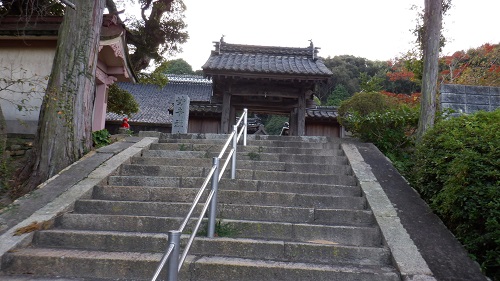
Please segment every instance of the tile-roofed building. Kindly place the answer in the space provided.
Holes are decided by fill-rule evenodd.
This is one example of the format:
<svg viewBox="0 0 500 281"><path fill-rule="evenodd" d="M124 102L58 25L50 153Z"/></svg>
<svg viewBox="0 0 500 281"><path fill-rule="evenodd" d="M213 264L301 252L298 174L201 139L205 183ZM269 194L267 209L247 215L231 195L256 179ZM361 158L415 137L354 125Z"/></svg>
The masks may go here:
<svg viewBox="0 0 500 281"><path fill-rule="evenodd" d="M338 116L338 108L334 106L314 106L316 107L306 109L306 118L321 120L336 120Z"/></svg>
<svg viewBox="0 0 500 281"><path fill-rule="evenodd" d="M118 83L119 87L130 92L139 104L140 111L130 118L129 122L133 131L144 130L155 130L165 132L171 132L172 113L175 95L188 95L190 99L190 107L188 133L226 133L223 129L223 119L228 124L236 121L237 111L243 108L248 108L251 115L256 114L277 114L290 116L290 127L295 129L295 134L298 134L299 121L302 117L303 135L341 137L341 130L337 120L337 112L335 107L317 107L311 99L314 87L318 83L326 80L330 76L324 74L307 76L303 72L300 80L296 74L284 73L278 77L272 73L263 73L250 75L241 68L235 68L235 72L229 72L222 76L216 75L212 72L205 72L205 77L211 77L211 80L195 75L168 75L169 83L163 88L153 85L146 85L126 83ZM258 53L264 51L279 56L297 57L302 56L304 60L319 61L316 56L317 48L290 48L227 44L225 51L238 52ZM108 124L114 124L116 130L124 117L109 112L107 119L107 126L111 133L115 132ZM229 99L230 105L226 104Z"/></svg>
<svg viewBox="0 0 500 281"><path fill-rule="evenodd" d="M168 74L169 81L165 87L161 88L156 85L149 84L117 83L120 88L126 90L132 94L139 105L139 112L128 118L133 130L138 124L150 126L171 126L172 116L169 112L169 109L174 100L175 95L186 95L190 97L191 102L210 102L212 94L212 85L211 81L198 75L174 75ZM119 124L125 116L109 112L108 111L106 119L108 124Z"/></svg>
<svg viewBox="0 0 500 281"><path fill-rule="evenodd" d="M33 93L29 95L23 95L18 93L23 91L23 84L14 85L13 91L5 89L0 90L0 102L7 126L7 133L12 134L36 134L39 114L47 82L42 78L50 76L57 47L58 31L63 20L63 16L34 16L30 17L8 16L1 16L0 21L0 56L2 64L0 68L0 76L5 75L8 71L14 80L34 79L36 86L32 89ZM131 68L127 53L127 49L124 26L118 23L116 15L103 15L97 62L97 66L94 74L95 78L96 90L92 90L94 97L94 103L92 121L92 130L96 131L104 128L106 111L106 99L108 86L116 82L130 81L135 82L137 78ZM23 104L28 110L19 111L17 104Z"/></svg>
<svg viewBox="0 0 500 281"><path fill-rule="evenodd" d="M305 125L307 103L311 101L315 89L318 84L327 82L333 74L324 64L318 53L319 48L315 47L311 41L309 46L304 48L234 44L226 43L222 37L215 45L215 49L211 53L207 61L202 67L203 72L206 77L212 78L213 84L213 102L218 102L222 104L222 109L220 122L221 132L228 133L236 121L236 112L240 111L245 108L254 113L289 115L291 135L306 135Z"/></svg>
<svg viewBox="0 0 500 281"><path fill-rule="evenodd" d="M315 106L306 109L305 117L305 134L309 136L323 136L344 137L344 131L340 125L338 121L338 108L334 106Z"/></svg>

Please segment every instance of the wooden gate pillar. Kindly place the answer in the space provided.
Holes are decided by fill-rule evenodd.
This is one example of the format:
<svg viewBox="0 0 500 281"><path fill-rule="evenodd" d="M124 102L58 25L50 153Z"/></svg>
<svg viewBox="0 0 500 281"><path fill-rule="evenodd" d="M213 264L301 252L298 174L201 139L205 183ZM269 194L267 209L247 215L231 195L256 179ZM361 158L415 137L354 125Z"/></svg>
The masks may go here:
<svg viewBox="0 0 500 281"><path fill-rule="evenodd" d="M297 136L304 136L305 134L305 123L306 103L306 94L300 94L298 99L297 116Z"/></svg>
<svg viewBox="0 0 500 281"><path fill-rule="evenodd" d="M297 108L293 108L291 112L290 111L289 122L289 136L296 136L297 134L297 123L298 125L297 118Z"/></svg>
<svg viewBox="0 0 500 281"><path fill-rule="evenodd" d="M231 94L228 92L224 92L223 97L222 109L221 120L221 133L226 134L228 134L230 130L230 126L231 122L230 123L231 103Z"/></svg>
<svg viewBox="0 0 500 281"><path fill-rule="evenodd" d="M234 124L235 126L236 124L236 110L234 106L231 106L230 109L229 120L228 125L229 123L228 129L228 133L232 132Z"/></svg>

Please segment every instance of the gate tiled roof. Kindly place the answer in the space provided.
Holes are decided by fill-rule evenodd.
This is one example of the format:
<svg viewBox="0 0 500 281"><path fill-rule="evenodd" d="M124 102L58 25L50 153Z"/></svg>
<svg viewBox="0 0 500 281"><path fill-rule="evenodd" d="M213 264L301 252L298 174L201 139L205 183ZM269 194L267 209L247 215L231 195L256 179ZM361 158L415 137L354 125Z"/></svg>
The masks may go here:
<svg viewBox="0 0 500 281"><path fill-rule="evenodd" d="M306 76L315 77L328 77L333 74L324 64L322 60L317 56L318 48L311 46L304 48L299 48L264 46L235 44L230 44L222 41L216 42L215 47L206 63L202 67L205 75L210 76L216 74L230 73L237 74L250 74Z"/></svg>

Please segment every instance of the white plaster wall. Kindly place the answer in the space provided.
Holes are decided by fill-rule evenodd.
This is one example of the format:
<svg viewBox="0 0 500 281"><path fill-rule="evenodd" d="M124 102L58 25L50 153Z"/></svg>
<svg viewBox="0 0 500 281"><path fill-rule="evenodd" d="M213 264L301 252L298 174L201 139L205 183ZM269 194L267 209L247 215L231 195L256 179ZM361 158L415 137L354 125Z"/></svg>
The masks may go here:
<svg viewBox="0 0 500 281"><path fill-rule="evenodd" d="M54 48L46 47L48 48L0 48L0 76L9 80L14 79L31 80L33 84L18 84L10 89L17 91L28 92L33 92L30 95L1 90L4 86L0 80L0 105L7 123L7 127L8 133L23 133L32 134L36 133L40 107L45 90L47 81L46 79L50 74L55 52ZM24 100L24 109L19 111L18 106L8 102L9 100L19 104Z"/></svg>

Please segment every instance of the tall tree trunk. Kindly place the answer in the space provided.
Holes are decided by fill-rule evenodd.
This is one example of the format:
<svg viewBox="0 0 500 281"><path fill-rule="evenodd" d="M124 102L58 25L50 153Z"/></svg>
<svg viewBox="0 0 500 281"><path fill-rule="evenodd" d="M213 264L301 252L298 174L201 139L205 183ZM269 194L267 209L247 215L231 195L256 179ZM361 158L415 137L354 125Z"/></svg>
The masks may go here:
<svg viewBox="0 0 500 281"><path fill-rule="evenodd" d="M424 65L423 69L422 86L421 107L417 135L417 141L420 141L425 132L433 126L436 113L436 96L438 89L438 66L442 21L442 0L425 0L424 24L423 47L424 45L423 53Z"/></svg>
<svg viewBox="0 0 500 281"><path fill-rule="evenodd" d="M31 191L38 185L77 160L90 150L92 145L91 128L95 87L95 74L99 49L100 33L105 0L72 0L77 9L66 8L63 22L59 30L57 48L51 74L41 108L34 146L29 162L20 173L18 178L22 183L15 192L24 193Z"/></svg>
<svg viewBox="0 0 500 281"><path fill-rule="evenodd" d="M0 190L4 188L5 181L6 177L5 171L7 163L6 145L7 143L7 131L5 117L4 117L2 109L0 105Z"/></svg>

